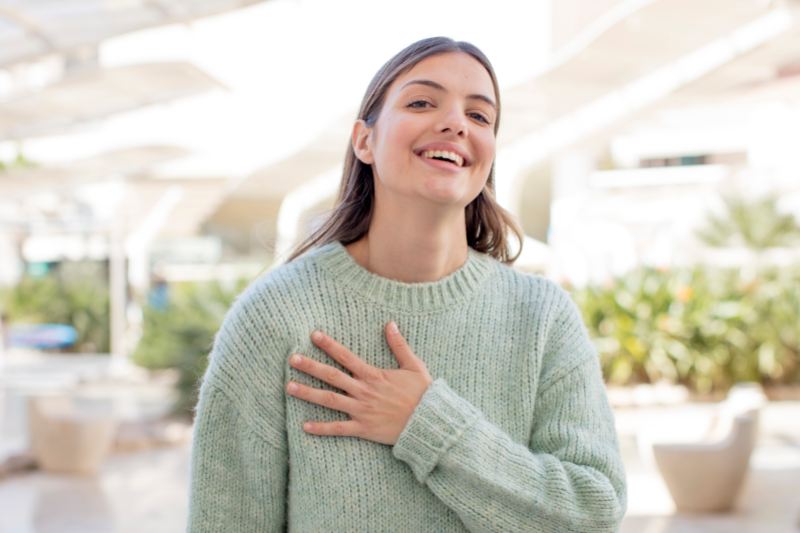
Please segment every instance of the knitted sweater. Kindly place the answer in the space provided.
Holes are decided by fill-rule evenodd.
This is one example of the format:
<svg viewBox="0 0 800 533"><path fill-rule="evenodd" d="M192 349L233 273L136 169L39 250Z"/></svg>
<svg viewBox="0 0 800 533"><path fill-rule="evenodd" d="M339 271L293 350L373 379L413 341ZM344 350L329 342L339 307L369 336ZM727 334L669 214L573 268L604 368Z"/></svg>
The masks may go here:
<svg viewBox="0 0 800 533"><path fill-rule="evenodd" d="M626 505L625 478L611 411L601 377L598 359L576 307L565 292L543 278L521 274L472 249L463 267L437 282L407 284L380 277L360 267L340 243L331 243L261 277L244 292L230 310L216 339L200 394L193 445L188 532L194 533L305 532L610 532L618 530ZM424 361L433 379L394 447L352 437L315 436L302 431L303 422L347 420L347 415L288 395L284 389L289 380L326 390L336 389L289 366L289 357L296 352L343 369L309 340L312 330L322 330L374 367L399 368L383 334L386 323L395 320L414 353Z"/></svg>

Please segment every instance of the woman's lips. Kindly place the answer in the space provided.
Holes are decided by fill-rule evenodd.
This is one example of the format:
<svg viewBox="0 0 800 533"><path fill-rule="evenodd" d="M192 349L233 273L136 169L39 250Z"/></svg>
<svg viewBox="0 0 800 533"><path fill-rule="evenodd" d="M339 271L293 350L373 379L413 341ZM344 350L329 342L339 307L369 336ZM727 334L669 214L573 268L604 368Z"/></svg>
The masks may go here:
<svg viewBox="0 0 800 533"><path fill-rule="evenodd" d="M433 142L414 150L415 155L430 158L436 158L447 159L451 161L455 161L458 167L467 167L471 166L473 162L465 149L457 144L446 142Z"/></svg>
<svg viewBox="0 0 800 533"><path fill-rule="evenodd" d="M417 157L427 164L435 168L443 170L454 173L458 173L467 167L460 167L453 163L452 162L424 157L418 154Z"/></svg>
<svg viewBox="0 0 800 533"><path fill-rule="evenodd" d="M464 158L454 151L442 150L425 150L419 153L419 155L426 158L446 160L452 162L459 167L463 167L465 162Z"/></svg>

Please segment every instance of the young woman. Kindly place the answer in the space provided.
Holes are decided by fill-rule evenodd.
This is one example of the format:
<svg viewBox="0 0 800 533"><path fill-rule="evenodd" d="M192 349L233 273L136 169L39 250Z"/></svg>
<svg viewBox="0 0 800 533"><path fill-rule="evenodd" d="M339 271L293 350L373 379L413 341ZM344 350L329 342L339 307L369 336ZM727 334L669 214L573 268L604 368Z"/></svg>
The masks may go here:
<svg viewBox="0 0 800 533"><path fill-rule="evenodd" d="M200 396L193 449L189 532L330 532L608 532L617 531L626 506L625 479L612 417L595 352L577 310L566 293L544 279L521 274L502 264L510 261L507 234L514 224L493 200L493 166L500 111L499 92L493 69L484 55L472 45L439 37L416 42L398 54L377 73L365 95L348 151L339 202L327 222L287 263L253 283L232 308L218 334Z"/></svg>

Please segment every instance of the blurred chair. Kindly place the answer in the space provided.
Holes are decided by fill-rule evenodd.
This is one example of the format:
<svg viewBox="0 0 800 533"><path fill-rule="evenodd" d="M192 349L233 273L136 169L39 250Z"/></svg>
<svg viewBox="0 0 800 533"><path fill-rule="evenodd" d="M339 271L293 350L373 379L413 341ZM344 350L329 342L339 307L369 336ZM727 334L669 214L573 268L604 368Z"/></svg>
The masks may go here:
<svg viewBox="0 0 800 533"><path fill-rule="evenodd" d="M758 412L766 400L760 385L748 383L733 387L726 400L722 403L716 420L707 438L695 443L654 443L653 448L655 460L678 510L692 512L723 512L731 509L747 472L750 456L755 446L758 432Z"/></svg>
<svg viewBox="0 0 800 533"><path fill-rule="evenodd" d="M95 474L111 449L118 425L109 409L97 409L97 401L89 402L70 397L42 397L31 399L29 403L29 423L32 449L42 469L50 472L89 475Z"/></svg>

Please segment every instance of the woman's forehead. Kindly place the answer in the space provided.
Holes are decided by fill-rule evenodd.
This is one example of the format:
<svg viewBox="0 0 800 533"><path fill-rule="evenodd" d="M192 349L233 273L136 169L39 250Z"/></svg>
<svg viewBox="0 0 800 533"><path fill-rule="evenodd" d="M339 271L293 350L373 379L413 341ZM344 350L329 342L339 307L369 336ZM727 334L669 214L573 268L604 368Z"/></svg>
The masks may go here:
<svg viewBox="0 0 800 533"><path fill-rule="evenodd" d="M469 54L461 52L451 52L426 58L422 60L398 78L393 84L393 90L398 91L411 82L418 80L432 81L439 84L447 90L457 90L461 89L471 93L478 91L483 92L488 96L494 95L495 89L488 71L479 61Z"/></svg>

